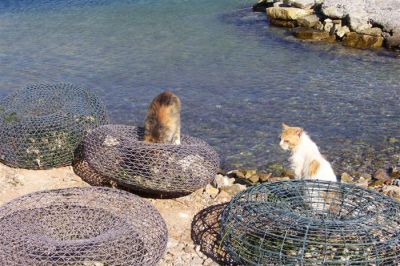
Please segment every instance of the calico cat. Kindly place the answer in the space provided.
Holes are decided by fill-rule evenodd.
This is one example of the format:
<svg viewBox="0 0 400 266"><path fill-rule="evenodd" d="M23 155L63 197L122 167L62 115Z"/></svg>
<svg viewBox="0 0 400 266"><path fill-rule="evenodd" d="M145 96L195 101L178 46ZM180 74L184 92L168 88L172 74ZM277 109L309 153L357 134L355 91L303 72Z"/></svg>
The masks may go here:
<svg viewBox="0 0 400 266"><path fill-rule="evenodd" d="M337 178L329 162L321 155L317 146L303 129L299 127L291 127L283 123L281 137L280 146L285 150L291 150L291 155L290 160L292 168L295 173L295 179L306 179L327 181L336 182ZM335 213L339 210L338 205L341 198L341 194L334 191L330 191L326 187L317 185L314 187L306 188L303 192L305 201L315 211L319 214L328 215L331 213Z"/></svg>
<svg viewBox="0 0 400 266"><path fill-rule="evenodd" d="M337 178L329 162L321 155L317 146L303 129L299 127L291 127L285 124L282 124L283 129L281 135L280 146L285 150L290 150L291 152L290 162L295 174L295 179L307 179L329 181L336 182Z"/></svg>
<svg viewBox="0 0 400 266"><path fill-rule="evenodd" d="M178 96L171 92L165 91L153 99L152 103L150 104L145 122L145 128L144 141L153 143L174 144L180 144L180 120L181 102Z"/></svg>

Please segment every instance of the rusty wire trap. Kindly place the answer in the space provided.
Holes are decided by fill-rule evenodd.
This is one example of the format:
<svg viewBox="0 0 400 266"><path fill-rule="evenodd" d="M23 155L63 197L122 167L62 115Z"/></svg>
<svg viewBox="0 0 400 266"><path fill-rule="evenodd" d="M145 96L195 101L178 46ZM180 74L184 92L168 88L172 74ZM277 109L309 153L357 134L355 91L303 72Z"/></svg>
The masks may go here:
<svg viewBox="0 0 400 266"><path fill-rule="evenodd" d="M0 207L0 265L14 266L25 265L92 265L110 266L115 265L123 266L140 265L156 265L165 252L167 241L167 230L165 222L157 210L144 199L124 191L114 189L90 187L86 188L73 188L36 192L16 199Z"/></svg>
<svg viewBox="0 0 400 266"><path fill-rule="evenodd" d="M150 143L142 141L144 133L143 128L121 125L105 125L94 130L85 138L83 152L85 161L98 173L124 187L151 194L177 195L190 193L204 186L213 180L219 168L219 158L214 149L205 142L196 138L183 135L181 139L181 145Z"/></svg>
<svg viewBox="0 0 400 266"><path fill-rule="evenodd" d="M98 97L88 90L69 84L49 84L33 85L13 93L0 100L0 160L7 165L14 167L33 169L44 169L68 165L72 163L74 151L82 141L86 132L101 125L106 124L108 120L105 107Z"/></svg>
<svg viewBox="0 0 400 266"><path fill-rule="evenodd" d="M400 203L388 197L354 185L317 181L296 180L264 184L252 187L238 194L223 211L221 235L225 248L238 263L248 265L398 265L400 261Z"/></svg>

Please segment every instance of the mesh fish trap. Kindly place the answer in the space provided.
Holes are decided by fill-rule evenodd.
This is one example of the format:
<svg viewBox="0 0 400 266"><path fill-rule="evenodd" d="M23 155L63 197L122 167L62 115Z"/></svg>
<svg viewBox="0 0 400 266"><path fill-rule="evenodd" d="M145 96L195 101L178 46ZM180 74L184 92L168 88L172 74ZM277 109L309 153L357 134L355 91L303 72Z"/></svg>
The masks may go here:
<svg viewBox="0 0 400 266"><path fill-rule="evenodd" d="M298 180L265 184L252 187L238 194L225 209L223 213L221 234L225 248L239 264L252 265L398 265L400 261L400 203L386 196L353 185L337 183Z"/></svg>
<svg viewBox="0 0 400 266"><path fill-rule="evenodd" d="M186 194L204 186L213 180L219 167L219 157L212 147L200 139L188 136L181 136L181 145L149 143L142 141L144 137L144 130L133 126L115 125L106 125L93 130L84 140L84 159L96 172L120 185L134 190L151 194L160 194L169 195Z"/></svg>
<svg viewBox="0 0 400 266"><path fill-rule="evenodd" d="M108 119L104 105L93 93L85 89L69 84L58 84L44 85L34 85L18 91L6 97L0 101L0 160L7 165L14 167L33 169L42 169L70 165L74 155L74 151L82 140L87 131L107 123Z"/></svg>
<svg viewBox="0 0 400 266"><path fill-rule="evenodd" d="M23 196L0 207L0 265L14 266L25 265L65 265L106 266L117 265L121 266L142 265L156 265L165 252L167 241L167 230L165 222L157 210L145 200L132 194L117 189L87 187L89 188L73 188L38 192Z"/></svg>

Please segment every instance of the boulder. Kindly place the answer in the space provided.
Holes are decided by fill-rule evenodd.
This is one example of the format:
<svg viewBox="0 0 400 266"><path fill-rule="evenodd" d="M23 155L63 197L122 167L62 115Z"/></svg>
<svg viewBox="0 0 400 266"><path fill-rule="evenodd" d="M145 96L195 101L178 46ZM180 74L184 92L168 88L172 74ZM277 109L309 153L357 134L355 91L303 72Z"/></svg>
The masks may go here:
<svg viewBox="0 0 400 266"><path fill-rule="evenodd" d="M343 39L343 45L360 49L378 48L382 47L383 41L383 37L379 37L368 35L359 34L354 32L348 32Z"/></svg>
<svg viewBox="0 0 400 266"><path fill-rule="evenodd" d="M372 24L369 23L369 21L368 14L364 11L353 11L355 12L350 12L348 15L348 19L350 27L351 30L359 33L363 33L361 31L371 28L372 28Z"/></svg>
<svg viewBox="0 0 400 266"><path fill-rule="evenodd" d="M230 196L234 196L238 193L246 189L246 186L244 185L238 184L234 184L231 186L222 188L222 191L224 191L230 195Z"/></svg>
<svg viewBox="0 0 400 266"><path fill-rule="evenodd" d="M385 180L389 178L389 177L387 173L388 172L382 169L378 169L374 174L374 178L378 180Z"/></svg>
<svg viewBox="0 0 400 266"><path fill-rule="evenodd" d="M331 33L330 32L332 31L334 23L333 25L333 23L331 19L325 19L323 25L324 23L324 29L323 27L324 31Z"/></svg>
<svg viewBox="0 0 400 266"><path fill-rule="evenodd" d="M296 20L303 17L313 14L315 12L311 9L307 10L298 8L290 7L270 7L272 8L267 8L267 13L268 17L272 19L285 20Z"/></svg>
<svg viewBox="0 0 400 266"><path fill-rule="evenodd" d="M327 17L336 19L340 19L344 17L344 12L342 9L338 8L335 6L330 6L322 5L322 6L321 10L323 14Z"/></svg>
<svg viewBox="0 0 400 266"><path fill-rule="evenodd" d="M301 29L297 30L293 33L295 37L304 40L308 40L319 41L328 39L330 36L330 34L329 33L325 31L321 31L313 29Z"/></svg>
<svg viewBox="0 0 400 266"><path fill-rule="evenodd" d="M297 22L298 26L308 28L313 28L319 22L319 17L314 14L313 15L309 15L301 18L297 20Z"/></svg>
<svg viewBox="0 0 400 266"><path fill-rule="evenodd" d="M388 34L385 37L385 47L389 48L390 49L396 49L400 48L400 33L392 36Z"/></svg>
<svg viewBox="0 0 400 266"><path fill-rule="evenodd" d="M363 30L367 28L371 28L372 25L379 25L385 32L396 33L400 33L400 1L396 0L325 0L321 7L321 10L324 15L330 18L348 19L351 24L350 27L353 31L357 30L358 31Z"/></svg>
<svg viewBox="0 0 400 266"><path fill-rule="evenodd" d="M350 29L346 26L342 26L344 27L341 27L336 30L336 34L339 38L343 38L346 34L350 32Z"/></svg>
<svg viewBox="0 0 400 266"><path fill-rule="evenodd" d="M346 183L353 183L353 177L347 173L345 171L343 174L342 172L341 178L341 182Z"/></svg>
<svg viewBox="0 0 400 266"><path fill-rule="evenodd" d="M234 178L230 178L227 176L222 175L218 174L215 178L213 182L214 187L219 188L220 188L233 185L235 181L235 179Z"/></svg>
<svg viewBox="0 0 400 266"><path fill-rule="evenodd" d="M312 28L319 30L324 30L324 26L322 22L320 21L318 22L317 22L315 26Z"/></svg>
<svg viewBox="0 0 400 266"><path fill-rule="evenodd" d="M270 23L275 26L282 27L293 28L297 27L297 21L291 20L284 20L274 19L270 19Z"/></svg>
<svg viewBox="0 0 400 266"><path fill-rule="evenodd" d="M358 33L365 34L365 35L369 35L378 37L382 37L382 29L377 27L372 27L374 28L369 28L358 31Z"/></svg>

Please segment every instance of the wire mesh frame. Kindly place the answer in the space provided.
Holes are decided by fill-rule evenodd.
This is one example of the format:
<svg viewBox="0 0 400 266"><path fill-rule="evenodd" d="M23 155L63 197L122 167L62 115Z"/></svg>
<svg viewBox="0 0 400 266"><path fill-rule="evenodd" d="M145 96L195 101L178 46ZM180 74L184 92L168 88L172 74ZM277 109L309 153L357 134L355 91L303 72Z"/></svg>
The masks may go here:
<svg viewBox="0 0 400 266"><path fill-rule="evenodd" d="M205 142L199 139L185 135L181 136L181 145L148 143L143 141L144 129L136 127L121 125L106 125L93 130L84 140L84 160L98 173L124 187L141 192L152 194L177 195L190 193L204 186L213 180L219 168L219 158L214 149Z"/></svg>
<svg viewBox="0 0 400 266"><path fill-rule="evenodd" d="M166 224L160 214L149 202L135 195L117 189L88 187L86 188L73 188L36 192L16 199L0 207L0 265L14 266L25 265L70 265L103 266L117 265L121 266L142 265L156 265L165 252L168 237Z"/></svg>
<svg viewBox="0 0 400 266"><path fill-rule="evenodd" d="M107 123L108 119L105 106L92 92L74 85L61 83L57 84L45 84L33 85L13 93L0 101L0 160L7 165L14 167L33 169L44 169L69 165L73 162L74 151L82 141L87 131Z"/></svg>
<svg viewBox="0 0 400 266"><path fill-rule="evenodd" d="M398 265L400 261L400 203L388 197L354 185L319 181L296 180L264 184L252 187L238 194L230 203L223 212L221 234L225 248L238 263L249 265Z"/></svg>

